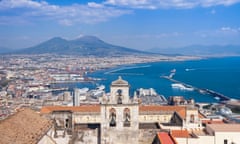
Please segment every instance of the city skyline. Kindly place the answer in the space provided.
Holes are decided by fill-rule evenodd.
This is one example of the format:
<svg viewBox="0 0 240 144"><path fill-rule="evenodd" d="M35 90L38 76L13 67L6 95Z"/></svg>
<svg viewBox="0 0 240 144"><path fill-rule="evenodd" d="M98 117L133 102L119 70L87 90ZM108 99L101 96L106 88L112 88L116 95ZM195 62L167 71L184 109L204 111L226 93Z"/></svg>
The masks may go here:
<svg viewBox="0 0 240 144"><path fill-rule="evenodd" d="M110 43L140 50L145 50L153 48L158 48L179 47L198 44L205 45L240 45L240 16L237 14L240 7L240 1L236 0L206 0L202 1L176 0L167 1L153 0L93 0L83 0L79 1L75 0L62 1L52 0L0 0L0 37L1 47L12 48L25 48L30 47L57 36L67 39L75 39L84 35L94 35L105 41Z"/></svg>

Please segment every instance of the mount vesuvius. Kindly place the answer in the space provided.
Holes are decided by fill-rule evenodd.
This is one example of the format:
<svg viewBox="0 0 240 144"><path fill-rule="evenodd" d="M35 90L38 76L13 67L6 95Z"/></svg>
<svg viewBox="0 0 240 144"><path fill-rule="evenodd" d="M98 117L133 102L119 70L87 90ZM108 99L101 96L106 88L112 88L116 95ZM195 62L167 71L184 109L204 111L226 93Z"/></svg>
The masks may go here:
<svg viewBox="0 0 240 144"><path fill-rule="evenodd" d="M89 55L98 56L112 56L123 55L144 54L150 54L150 53L133 49L117 46L110 44L107 43L94 36L83 36L83 37L73 40L68 40L58 37L53 38L35 46L28 48L19 50L19 51L13 53L22 54L55 54L72 55L91 56Z"/></svg>

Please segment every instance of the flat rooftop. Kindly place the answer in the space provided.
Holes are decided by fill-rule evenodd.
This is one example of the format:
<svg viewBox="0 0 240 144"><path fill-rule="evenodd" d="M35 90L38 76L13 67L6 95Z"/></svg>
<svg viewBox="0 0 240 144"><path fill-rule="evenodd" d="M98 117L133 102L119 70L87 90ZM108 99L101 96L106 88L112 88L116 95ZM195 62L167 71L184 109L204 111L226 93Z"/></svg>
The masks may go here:
<svg viewBox="0 0 240 144"><path fill-rule="evenodd" d="M215 131L216 132L240 132L240 124L208 124L207 127L208 127Z"/></svg>

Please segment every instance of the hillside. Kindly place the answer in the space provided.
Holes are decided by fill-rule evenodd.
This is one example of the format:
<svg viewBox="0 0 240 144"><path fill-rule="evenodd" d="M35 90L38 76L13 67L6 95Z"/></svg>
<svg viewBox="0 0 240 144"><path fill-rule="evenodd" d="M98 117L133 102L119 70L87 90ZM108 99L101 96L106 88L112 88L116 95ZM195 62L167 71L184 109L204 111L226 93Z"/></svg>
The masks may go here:
<svg viewBox="0 0 240 144"><path fill-rule="evenodd" d="M132 54L150 54L147 52L145 52L132 49L119 46L112 45L105 42L96 37L92 36L86 36L73 40L68 40L58 37L53 38L38 45L15 52L18 54L46 54L44 53L53 54L76 55L80 55L85 56L87 55L102 56L125 55Z"/></svg>

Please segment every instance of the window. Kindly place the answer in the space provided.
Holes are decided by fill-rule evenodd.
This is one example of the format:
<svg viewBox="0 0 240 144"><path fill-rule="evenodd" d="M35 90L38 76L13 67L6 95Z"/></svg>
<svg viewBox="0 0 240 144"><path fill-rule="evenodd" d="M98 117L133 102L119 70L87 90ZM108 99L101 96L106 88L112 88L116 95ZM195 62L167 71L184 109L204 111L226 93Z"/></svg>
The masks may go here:
<svg viewBox="0 0 240 144"><path fill-rule="evenodd" d="M123 90L119 89L117 91L117 104L122 104L122 91Z"/></svg>
<svg viewBox="0 0 240 144"><path fill-rule="evenodd" d="M68 128L69 124L68 126L69 122L69 119L66 119L65 122L65 128Z"/></svg>
<svg viewBox="0 0 240 144"><path fill-rule="evenodd" d="M122 96L122 90L120 89L117 90L117 95L120 96Z"/></svg>
<svg viewBox="0 0 240 144"><path fill-rule="evenodd" d="M117 104L122 104L122 98L123 97L119 96L118 95Z"/></svg>
<svg viewBox="0 0 240 144"><path fill-rule="evenodd" d="M190 116L190 123L194 123L195 119L194 115L192 113Z"/></svg>
<svg viewBox="0 0 240 144"><path fill-rule="evenodd" d="M131 119L130 114L130 109L129 108L125 108L123 113L124 123L124 127L130 127L130 117Z"/></svg>
<svg viewBox="0 0 240 144"><path fill-rule="evenodd" d="M110 121L110 125L109 123L110 127L116 127L116 111L113 107L112 109L111 107L109 117Z"/></svg>
<svg viewBox="0 0 240 144"><path fill-rule="evenodd" d="M224 144L228 144L228 140L226 139L224 139Z"/></svg>

